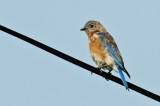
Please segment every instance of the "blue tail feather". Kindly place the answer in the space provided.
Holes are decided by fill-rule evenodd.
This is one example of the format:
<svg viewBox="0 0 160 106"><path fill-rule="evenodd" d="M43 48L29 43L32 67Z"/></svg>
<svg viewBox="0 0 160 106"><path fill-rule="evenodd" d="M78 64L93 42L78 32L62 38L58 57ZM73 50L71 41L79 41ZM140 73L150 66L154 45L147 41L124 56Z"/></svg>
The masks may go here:
<svg viewBox="0 0 160 106"><path fill-rule="evenodd" d="M123 83L126 88L127 89L128 89L128 85L123 74L121 69L118 67L118 71L120 75L121 79Z"/></svg>

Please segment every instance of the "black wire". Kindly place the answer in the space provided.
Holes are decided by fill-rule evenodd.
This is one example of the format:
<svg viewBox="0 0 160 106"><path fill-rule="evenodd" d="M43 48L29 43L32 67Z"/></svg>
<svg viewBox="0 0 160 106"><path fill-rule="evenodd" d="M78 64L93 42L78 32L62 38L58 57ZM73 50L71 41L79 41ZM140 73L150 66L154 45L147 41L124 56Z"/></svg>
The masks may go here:
<svg viewBox="0 0 160 106"><path fill-rule="evenodd" d="M103 71L100 74L100 71L94 67L85 63L80 61L80 60L74 58L61 52L46 45L37 41L26 36L12 30L5 27L1 25L0 26L0 30L1 30L18 38L23 40L44 50L59 57L72 63L81 67L90 71L107 79L109 79L119 84L123 85L121 79L107 73ZM127 82L130 89L131 89L146 96L151 98L155 100L160 102L160 96L153 93L137 86L131 83Z"/></svg>

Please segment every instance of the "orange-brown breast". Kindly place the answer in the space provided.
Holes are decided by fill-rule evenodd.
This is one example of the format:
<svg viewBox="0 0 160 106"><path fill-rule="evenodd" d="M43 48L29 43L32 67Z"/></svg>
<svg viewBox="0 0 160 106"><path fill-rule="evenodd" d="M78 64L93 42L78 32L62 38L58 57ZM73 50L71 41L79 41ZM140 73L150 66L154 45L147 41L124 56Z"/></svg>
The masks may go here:
<svg viewBox="0 0 160 106"><path fill-rule="evenodd" d="M105 61L106 56L105 52L105 48L103 47L101 42L99 38L92 36L90 39L89 45L90 51L92 55L94 54L99 57L102 61Z"/></svg>

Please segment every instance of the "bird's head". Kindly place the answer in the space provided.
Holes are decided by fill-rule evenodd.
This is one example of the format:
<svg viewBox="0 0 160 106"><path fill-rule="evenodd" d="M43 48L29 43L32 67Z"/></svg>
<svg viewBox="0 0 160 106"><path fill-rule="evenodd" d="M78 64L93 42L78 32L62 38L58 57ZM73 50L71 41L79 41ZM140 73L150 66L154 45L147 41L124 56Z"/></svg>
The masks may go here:
<svg viewBox="0 0 160 106"><path fill-rule="evenodd" d="M91 20L92 21L88 21L85 25L84 28L81 29L81 31L84 31L88 33L99 32L101 32L106 31L102 24L100 22Z"/></svg>

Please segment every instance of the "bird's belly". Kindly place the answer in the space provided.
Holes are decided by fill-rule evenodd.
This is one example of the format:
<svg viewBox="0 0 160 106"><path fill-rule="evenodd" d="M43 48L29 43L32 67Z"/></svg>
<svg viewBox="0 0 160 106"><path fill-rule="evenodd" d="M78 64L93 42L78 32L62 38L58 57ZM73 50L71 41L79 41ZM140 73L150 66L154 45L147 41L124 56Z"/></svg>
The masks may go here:
<svg viewBox="0 0 160 106"><path fill-rule="evenodd" d="M92 55L91 55L93 60L98 66L99 67L104 69L111 70L113 69L113 65L115 63L111 60L110 59L107 55L105 59L101 59L100 56L99 56L95 54L94 54Z"/></svg>
<svg viewBox="0 0 160 106"><path fill-rule="evenodd" d="M95 54L93 54L91 55L94 62L100 67L105 67L107 65L104 60L105 59L101 59L101 57Z"/></svg>

